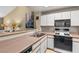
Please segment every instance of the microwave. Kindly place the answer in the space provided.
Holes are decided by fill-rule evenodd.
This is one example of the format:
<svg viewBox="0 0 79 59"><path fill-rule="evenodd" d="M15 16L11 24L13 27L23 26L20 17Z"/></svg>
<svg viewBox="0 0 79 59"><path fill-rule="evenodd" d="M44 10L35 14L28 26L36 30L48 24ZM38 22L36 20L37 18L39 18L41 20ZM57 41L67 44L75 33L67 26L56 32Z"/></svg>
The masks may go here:
<svg viewBox="0 0 79 59"><path fill-rule="evenodd" d="M57 27L70 27L71 26L71 22L70 19L64 19L62 20L55 20L54 22L54 26Z"/></svg>

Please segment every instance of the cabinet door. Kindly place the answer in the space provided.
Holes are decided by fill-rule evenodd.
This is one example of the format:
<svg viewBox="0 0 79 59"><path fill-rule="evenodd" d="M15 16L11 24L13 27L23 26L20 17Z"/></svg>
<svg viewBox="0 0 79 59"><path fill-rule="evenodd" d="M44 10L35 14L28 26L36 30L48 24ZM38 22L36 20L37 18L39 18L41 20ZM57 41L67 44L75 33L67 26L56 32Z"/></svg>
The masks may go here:
<svg viewBox="0 0 79 59"><path fill-rule="evenodd" d="M71 14L71 26L79 26L79 10L77 11L72 11Z"/></svg>
<svg viewBox="0 0 79 59"><path fill-rule="evenodd" d="M73 53L79 53L79 43L77 42L73 42Z"/></svg>
<svg viewBox="0 0 79 59"><path fill-rule="evenodd" d="M33 52L34 53L41 53L41 50L39 45Z"/></svg>
<svg viewBox="0 0 79 59"><path fill-rule="evenodd" d="M71 19L70 14L70 12L62 12L62 16L61 14L62 19Z"/></svg>
<svg viewBox="0 0 79 59"><path fill-rule="evenodd" d="M61 18L62 14L60 13L56 13L55 15L54 13L55 19L56 20L60 20L62 17Z"/></svg>
<svg viewBox="0 0 79 59"><path fill-rule="evenodd" d="M53 49L54 47L54 39L50 37L48 37L48 48Z"/></svg>
<svg viewBox="0 0 79 59"><path fill-rule="evenodd" d="M46 51L47 47L47 36L42 39L43 41L41 43L41 53L44 53Z"/></svg>
<svg viewBox="0 0 79 59"><path fill-rule="evenodd" d="M50 26L54 26L54 14L48 14L47 17L47 25Z"/></svg>
<svg viewBox="0 0 79 59"><path fill-rule="evenodd" d="M70 16L70 12L59 12L61 13L56 13L55 16L55 20L67 19L68 19L72 18Z"/></svg>
<svg viewBox="0 0 79 59"><path fill-rule="evenodd" d="M43 15L42 17L41 15L41 23L40 21L41 25L42 26L46 26L47 25L46 20L47 15Z"/></svg>
<svg viewBox="0 0 79 59"><path fill-rule="evenodd" d="M41 43L41 53L44 53L45 49L45 41Z"/></svg>

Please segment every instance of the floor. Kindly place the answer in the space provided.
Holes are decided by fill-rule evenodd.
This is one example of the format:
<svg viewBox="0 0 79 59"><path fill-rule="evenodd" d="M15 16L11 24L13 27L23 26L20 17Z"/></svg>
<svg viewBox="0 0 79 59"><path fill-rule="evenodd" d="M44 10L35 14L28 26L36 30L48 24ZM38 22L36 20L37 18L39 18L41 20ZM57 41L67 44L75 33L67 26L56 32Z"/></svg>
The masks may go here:
<svg viewBox="0 0 79 59"><path fill-rule="evenodd" d="M47 48L46 53L58 53L52 50L48 49Z"/></svg>

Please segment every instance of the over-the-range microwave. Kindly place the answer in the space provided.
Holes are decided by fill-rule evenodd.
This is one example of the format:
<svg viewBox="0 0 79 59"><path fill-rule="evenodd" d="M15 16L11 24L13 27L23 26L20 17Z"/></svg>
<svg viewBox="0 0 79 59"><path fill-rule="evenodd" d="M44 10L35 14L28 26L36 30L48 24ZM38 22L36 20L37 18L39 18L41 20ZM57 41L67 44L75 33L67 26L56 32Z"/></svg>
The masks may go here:
<svg viewBox="0 0 79 59"><path fill-rule="evenodd" d="M71 25L71 20L69 19L63 19L61 20L55 20L54 22L54 26L57 27L70 27Z"/></svg>

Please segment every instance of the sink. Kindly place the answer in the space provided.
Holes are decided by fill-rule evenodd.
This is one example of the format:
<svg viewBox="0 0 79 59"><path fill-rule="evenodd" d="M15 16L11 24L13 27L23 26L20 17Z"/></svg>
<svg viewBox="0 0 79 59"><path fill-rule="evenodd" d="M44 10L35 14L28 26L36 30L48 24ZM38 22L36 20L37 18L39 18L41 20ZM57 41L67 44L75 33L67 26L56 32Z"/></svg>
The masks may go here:
<svg viewBox="0 0 79 59"><path fill-rule="evenodd" d="M46 34L38 32L37 32L34 33L30 36L35 37L40 37Z"/></svg>

